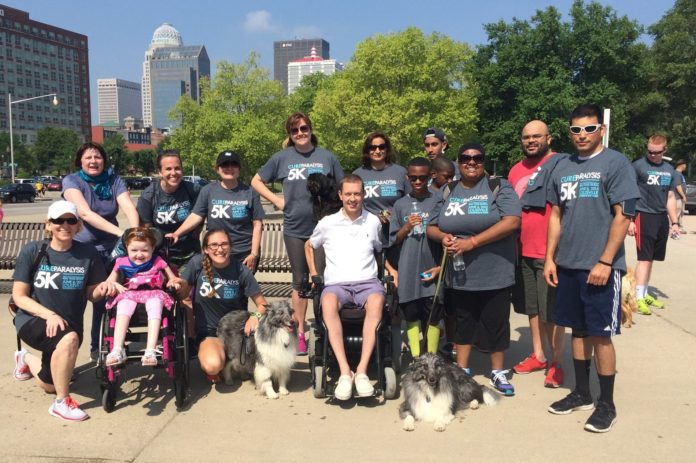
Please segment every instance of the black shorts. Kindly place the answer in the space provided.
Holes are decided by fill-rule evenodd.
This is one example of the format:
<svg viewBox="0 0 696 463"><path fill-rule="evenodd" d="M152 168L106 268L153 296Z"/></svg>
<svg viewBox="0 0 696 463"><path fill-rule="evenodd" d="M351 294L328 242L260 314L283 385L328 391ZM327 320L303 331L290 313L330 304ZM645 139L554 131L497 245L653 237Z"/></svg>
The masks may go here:
<svg viewBox="0 0 696 463"><path fill-rule="evenodd" d="M430 312L433 300L432 296L427 298L422 298L406 302L407 303L399 303L399 307L406 321L411 322L421 321L423 323L429 322L430 325L437 325L442 318L443 312L443 305L437 302L431 315Z"/></svg>
<svg viewBox="0 0 696 463"><path fill-rule="evenodd" d="M635 237L637 249L637 261L665 261L667 240L669 235L669 220L666 213L654 214L643 212L638 212L635 217L636 231Z"/></svg>
<svg viewBox="0 0 696 463"><path fill-rule="evenodd" d="M62 331L59 330L57 334L53 337L46 336L46 320L35 316L33 319L22 326L18 333L21 340L31 347L41 352L41 369L37 377L46 384L53 384L53 380L50 367L52 355L61 339L69 333L76 332L75 330L69 327ZM80 346L82 342L82 333L77 333Z"/></svg>
<svg viewBox="0 0 696 463"><path fill-rule="evenodd" d="M556 288L552 287L547 284L543 274L544 260L532 258L522 257L519 262L516 268L516 282L512 292L512 300L514 311L517 313L524 314L529 316L538 315L543 322L549 323L553 323L553 309L555 304Z"/></svg>
<svg viewBox="0 0 696 463"><path fill-rule="evenodd" d="M491 352L500 352L506 350L510 343L510 325L509 321L511 300L511 287L501 289L480 291L470 291L450 289L445 289L445 305L451 309L456 318L456 326L454 340L456 344L469 345L475 342L478 346Z"/></svg>
<svg viewBox="0 0 696 463"><path fill-rule="evenodd" d="M291 268L292 276L292 288L296 290L302 289L302 284L309 280L307 279L309 271L304 248L307 239L292 237L285 235L283 236ZM318 249L314 249L315 264L319 276L323 274L325 267L325 256L323 246Z"/></svg>

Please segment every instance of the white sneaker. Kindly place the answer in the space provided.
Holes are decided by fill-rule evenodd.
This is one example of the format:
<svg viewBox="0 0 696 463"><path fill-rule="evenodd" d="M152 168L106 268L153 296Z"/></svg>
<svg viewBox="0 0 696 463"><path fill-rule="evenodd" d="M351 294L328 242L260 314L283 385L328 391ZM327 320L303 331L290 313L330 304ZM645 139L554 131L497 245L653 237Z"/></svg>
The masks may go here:
<svg viewBox="0 0 696 463"><path fill-rule="evenodd" d="M359 397L370 397L374 395L374 388L371 383L368 376L365 374L356 374L354 378L356 392Z"/></svg>
<svg viewBox="0 0 696 463"><path fill-rule="evenodd" d="M349 399L352 397L353 379L353 375L352 373L349 375L341 375L338 380L336 387L334 391L334 396L336 399L344 401Z"/></svg>
<svg viewBox="0 0 696 463"><path fill-rule="evenodd" d="M16 380L21 381L25 381L31 379L33 375L30 370L28 365L25 361L25 356L27 352L24 348L14 353L15 363L14 376Z"/></svg>
<svg viewBox="0 0 696 463"><path fill-rule="evenodd" d="M79 404L68 396L67 396L60 402L54 401L48 410L49 414L61 419L68 421L81 421L85 420L89 417L84 411L80 409Z"/></svg>

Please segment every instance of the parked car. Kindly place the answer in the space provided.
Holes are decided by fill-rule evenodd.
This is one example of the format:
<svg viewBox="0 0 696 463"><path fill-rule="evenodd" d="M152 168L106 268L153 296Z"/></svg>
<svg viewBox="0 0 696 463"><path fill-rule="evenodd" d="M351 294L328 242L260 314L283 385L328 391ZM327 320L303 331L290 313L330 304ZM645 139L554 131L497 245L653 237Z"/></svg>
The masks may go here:
<svg viewBox="0 0 696 463"><path fill-rule="evenodd" d="M0 198L5 202L15 203L19 201L23 201L34 202L36 196L36 192L33 184L27 183L15 183L6 185L0 188Z"/></svg>
<svg viewBox="0 0 696 463"><path fill-rule="evenodd" d="M46 184L46 187L47 191L61 191L62 189L62 182L59 180L54 180Z"/></svg>
<svg viewBox="0 0 696 463"><path fill-rule="evenodd" d="M210 182L198 176L184 176L182 180L187 181L201 186L201 187L206 185Z"/></svg>
<svg viewBox="0 0 696 463"><path fill-rule="evenodd" d="M14 183L19 184L30 184L33 186L35 186L36 182L34 179L16 178Z"/></svg>
<svg viewBox="0 0 696 463"><path fill-rule="evenodd" d="M144 189L143 183L141 179L136 177L122 177L122 179L125 183L128 189L131 190L140 190Z"/></svg>
<svg viewBox="0 0 696 463"><path fill-rule="evenodd" d="M690 216L696 214L696 184L687 184L686 189L686 201L685 208L688 212Z"/></svg>

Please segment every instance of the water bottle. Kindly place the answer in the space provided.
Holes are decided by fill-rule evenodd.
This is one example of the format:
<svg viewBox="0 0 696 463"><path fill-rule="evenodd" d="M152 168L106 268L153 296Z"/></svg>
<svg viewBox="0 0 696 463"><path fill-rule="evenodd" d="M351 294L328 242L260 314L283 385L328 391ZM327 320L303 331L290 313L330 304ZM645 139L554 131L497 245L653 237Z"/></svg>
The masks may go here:
<svg viewBox="0 0 696 463"><path fill-rule="evenodd" d="M464 258L464 253L462 252L463 253L456 254L452 256L452 258L453 270L457 272L464 271L466 267L465 261Z"/></svg>
<svg viewBox="0 0 696 463"><path fill-rule="evenodd" d="M424 233L424 229L422 221L422 216L417 202L413 200L412 205L412 210L411 215L416 215L420 217L421 217L421 223L417 224L412 230L413 235L420 235Z"/></svg>

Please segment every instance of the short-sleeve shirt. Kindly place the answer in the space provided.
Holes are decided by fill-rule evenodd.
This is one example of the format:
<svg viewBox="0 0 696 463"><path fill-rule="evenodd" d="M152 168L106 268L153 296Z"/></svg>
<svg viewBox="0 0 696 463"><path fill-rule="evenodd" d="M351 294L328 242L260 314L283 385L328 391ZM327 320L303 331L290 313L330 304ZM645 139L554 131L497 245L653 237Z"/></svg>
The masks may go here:
<svg viewBox="0 0 696 463"><path fill-rule="evenodd" d="M628 160L622 153L609 149L604 150L588 159L573 155L561 160L551 174L548 199L551 204L560 206L561 212L561 229L556 258L556 264L564 268L580 270L591 270L600 258L606 246L613 217L613 205L635 200L640 197L634 170ZM614 257L613 268L625 271L626 267L623 243Z"/></svg>
<svg viewBox="0 0 696 463"><path fill-rule="evenodd" d="M663 161L659 164L651 163L645 156L633 162L633 166L637 178L637 182L640 193L640 197L636 205L636 210L642 212L654 214L664 214L667 210L666 205L669 191L675 192L678 181L675 170L669 163Z"/></svg>
<svg viewBox="0 0 696 463"><path fill-rule="evenodd" d="M62 182L62 192L72 188L79 190L82 194L91 211L99 215L114 225L118 226L117 216L119 211L119 207L117 201L117 197L126 192L127 188L125 184L119 176L113 174L109 182L111 193L111 198L105 200L99 199L92 189L93 188L76 173L65 176ZM96 246L103 246L109 253L113 248L118 238L110 233L100 230L84 221L82 228L75 237L76 241L94 244Z"/></svg>
<svg viewBox="0 0 696 463"><path fill-rule="evenodd" d="M193 289L193 302L196 330L197 335L201 336L216 331L220 318L231 311L240 310L246 310L246 298L260 294L261 290L251 271L237 260L232 258L229 265L223 269L219 269L212 266L213 272L213 282L209 282L203 270L203 255L199 254L193 257L184 270L182 277ZM215 289L215 295L211 297L206 296L211 288Z"/></svg>
<svg viewBox="0 0 696 463"><path fill-rule="evenodd" d="M434 211L430 224L437 225L442 232L461 237L473 236L489 228L506 216L521 216L521 205L518 197L509 182L501 178L497 194L491 191L488 178L484 176L473 188L465 188L458 182L440 209ZM478 291L506 288L514 284L514 271L517 255L516 241L518 236L514 233L502 239L488 244L479 246L463 254L466 268L462 271L454 271L450 262L447 269L445 281L446 287L459 290Z"/></svg>
<svg viewBox="0 0 696 463"><path fill-rule="evenodd" d="M338 183L343 177L343 170L333 153L320 147L316 147L308 153L300 153L294 147L290 147L274 154L258 173L264 183L281 180L283 187L283 194L285 199L284 220L284 234L291 237L306 239L311 235L314 227L314 221L311 195L307 189L307 177L313 173L321 173L334 178Z"/></svg>
<svg viewBox="0 0 696 463"><path fill-rule="evenodd" d="M137 209L141 223L150 223L165 234L175 232L191 213L201 189L199 185L184 181L179 186L176 191L170 194L161 188L160 183L157 181L152 183L142 192L137 204ZM169 246L168 251L172 257L190 256L193 252L200 252L200 243L198 235L194 232L181 236L174 246Z"/></svg>
<svg viewBox="0 0 696 463"><path fill-rule="evenodd" d="M22 249L18 257L13 279L31 285L32 298L45 307L59 314L80 336L83 331L83 318L88 298L87 287L100 283L106 279L106 273L102 260L93 245L74 241L72 247L66 251L55 251L49 244L34 274L31 270L43 242L37 241L28 244ZM18 332L24 324L35 317L19 308L14 322Z"/></svg>
<svg viewBox="0 0 696 463"><path fill-rule="evenodd" d="M254 220L262 220L265 216L260 200L259 194L249 186L240 182L234 189L226 189L218 182L214 182L203 187L193 209L193 213L206 219L207 230L222 229L227 231L232 242L232 253L237 254L248 254L251 250L251 244Z"/></svg>
<svg viewBox="0 0 696 463"><path fill-rule="evenodd" d="M682 172L676 171L676 168L675 170L677 177L677 183L681 185L682 187L682 191L685 195L686 193L686 189L687 183L685 177ZM1 219L1 211L0 213L0 221ZM680 199L679 196L678 199Z"/></svg>
<svg viewBox="0 0 696 463"><path fill-rule="evenodd" d="M352 172L362 178L365 190L364 202L363 204L365 209L372 214L379 215L381 211L387 210L391 212L395 202L410 191L410 185L406 178L407 172L405 168L397 164L387 164L383 170L375 170L371 168L361 167Z"/></svg>
<svg viewBox="0 0 696 463"><path fill-rule="evenodd" d="M427 238L426 233L416 234L412 230L402 242L399 257L399 281L405 283L398 286L399 301L403 303L435 295L436 281L422 282L420 273L439 265L442 249L440 244ZM424 198L415 198L409 194L400 199L394 204L393 213L390 220L390 246L395 243L397 233L403 227L412 211L412 203L417 201L424 228L428 225L432 211L441 208L442 198L441 193L435 192Z"/></svg>

